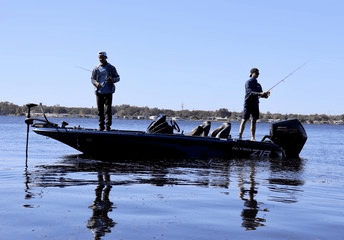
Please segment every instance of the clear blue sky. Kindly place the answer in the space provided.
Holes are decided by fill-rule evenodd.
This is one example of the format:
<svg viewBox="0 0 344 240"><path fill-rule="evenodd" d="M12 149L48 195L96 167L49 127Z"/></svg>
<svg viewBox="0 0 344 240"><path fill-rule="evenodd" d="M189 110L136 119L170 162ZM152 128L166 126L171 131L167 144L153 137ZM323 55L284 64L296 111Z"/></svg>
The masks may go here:
<svg viewBox="0 0 344 240"><path fill-rule="evenodd" d="M282 0L241 1L219 0L154 0L72 1L0 0L0 62L1 74L0 101L7 101L20 105L32 102L53 105L84 107L96 107L95 98L90 80L90 73L74 66L80 66L91 70L98 64L97 53L101 50L108 52L108 61L116 66L121 77L112 105L125 104L180 110L183 102L185 110L215 110L225 107L231 111L241 111L244 97L244 84L252 67L259 67L261 74L258 80L265 91L309 59L314 59L272 90L270 98L261 100L261 112L312 114L344 114L344 81L343 77L344 63L344 0Z"/></svg>

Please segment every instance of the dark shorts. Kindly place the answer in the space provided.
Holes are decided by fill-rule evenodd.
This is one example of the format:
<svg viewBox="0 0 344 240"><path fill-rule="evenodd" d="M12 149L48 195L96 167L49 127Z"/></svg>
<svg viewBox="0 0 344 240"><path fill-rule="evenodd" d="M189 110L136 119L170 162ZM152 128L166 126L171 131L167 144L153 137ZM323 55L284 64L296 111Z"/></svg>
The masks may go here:
<svg viewBox="0 0 344 240"><path fill-rule="evenodd" d="M243 119L248 120L252 115L252 118L256 120L259 119L259 105L258 103L256 104L245 104L244 106L243 115Z"/></svg>

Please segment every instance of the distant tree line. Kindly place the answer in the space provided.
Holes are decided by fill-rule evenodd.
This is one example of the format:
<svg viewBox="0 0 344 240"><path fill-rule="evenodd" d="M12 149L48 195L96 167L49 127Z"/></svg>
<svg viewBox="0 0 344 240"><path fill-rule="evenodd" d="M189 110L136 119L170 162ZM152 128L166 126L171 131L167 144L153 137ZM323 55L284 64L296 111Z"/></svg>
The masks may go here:
<svg viewBox="0 0 344 240"><path fill-rule="evenodd" d="M120 118L147 118L151 116L156 116L159 114L163 113L170 117L175 117L184 119L199 120L222 118L223 119L227 118L232 121L240 120L241 116L241 112L232 112L225 108L221 108L215 111L193 110L182 110L174 111L176 110L154 108L133 106L126 104L113 106L113 113L117 115ZM269 121L270 120L284 120L294 118L298 119L302 122L307 122L311 123L318 122L333 122L344 121L344 114L340 115L313 114L309 115L292 114L268 113L261 113L261 120ZM65 107L59 105L47 106L43 105L45 113L54 114L66 114L79 117L88 116L97 116L97 108ZM20 106L7 102L0 102L0 115L8 115L25 116L27 113L27 106ZM39 113L42 111L39 107L32 108L32 113Z"/></svg>

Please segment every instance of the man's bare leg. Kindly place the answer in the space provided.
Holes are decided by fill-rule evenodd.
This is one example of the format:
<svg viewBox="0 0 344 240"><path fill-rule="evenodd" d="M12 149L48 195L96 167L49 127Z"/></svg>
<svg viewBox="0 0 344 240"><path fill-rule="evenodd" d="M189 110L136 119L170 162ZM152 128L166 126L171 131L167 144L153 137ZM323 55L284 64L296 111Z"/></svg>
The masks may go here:
<svg viewBox="0 0 344 240"><path fill-rule="evenodd" d="M242 119L239 130L239 139L242 139L242 137L245 127L246 123L248 119Z"/></svg>
<svg viewBox="0 0 344 240"><path fill-rule="evenodd" d="M255 119L251 119L251 141L256 141L255 137L256 129L256 124L257 120Z"/></svg>

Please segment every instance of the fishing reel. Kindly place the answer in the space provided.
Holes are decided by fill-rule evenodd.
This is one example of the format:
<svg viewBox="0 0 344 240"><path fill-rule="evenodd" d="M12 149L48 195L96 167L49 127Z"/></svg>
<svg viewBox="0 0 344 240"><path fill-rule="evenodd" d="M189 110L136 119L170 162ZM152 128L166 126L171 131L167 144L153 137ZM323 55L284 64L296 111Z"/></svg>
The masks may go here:
<svg viewBox="0 0 344 240"><path fill-rule="evenodd" d="M270 91L265 92L261 93L260 97L263 98L268 98L270 95Z"/></svg>

